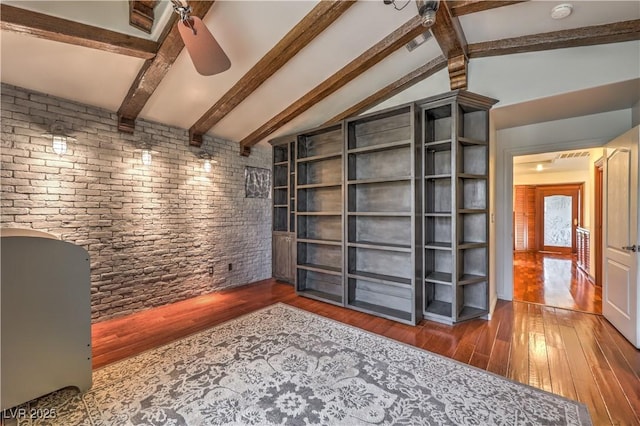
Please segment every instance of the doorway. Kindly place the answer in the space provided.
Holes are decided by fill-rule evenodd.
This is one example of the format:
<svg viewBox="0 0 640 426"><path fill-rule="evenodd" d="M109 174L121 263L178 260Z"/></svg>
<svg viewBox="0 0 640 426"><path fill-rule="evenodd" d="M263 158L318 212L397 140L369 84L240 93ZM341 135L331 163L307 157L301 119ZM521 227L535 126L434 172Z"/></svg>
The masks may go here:
<svg viewBox="0 0 640 426"><path fill-rule="evenodd" d="M587 221L585 223L585 211L594 200L593 165L590 150L531 155L514 157L513 252L513 300L601 314L602 304L601 288L596 287L590 272L591 258L593 226L588 220L594 214L587 211Z"/></svg>

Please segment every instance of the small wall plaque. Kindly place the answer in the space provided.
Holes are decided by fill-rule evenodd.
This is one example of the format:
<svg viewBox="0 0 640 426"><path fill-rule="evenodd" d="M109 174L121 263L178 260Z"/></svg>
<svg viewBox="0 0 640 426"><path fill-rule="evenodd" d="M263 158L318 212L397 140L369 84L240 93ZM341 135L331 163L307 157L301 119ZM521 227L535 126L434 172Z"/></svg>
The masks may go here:
<svg viewBox="0 0 640 426"><path fill-rule="evenodd" d="M245 198L270 198L271 192L271 170L267 169L251 167L245 167Z"/></svg>

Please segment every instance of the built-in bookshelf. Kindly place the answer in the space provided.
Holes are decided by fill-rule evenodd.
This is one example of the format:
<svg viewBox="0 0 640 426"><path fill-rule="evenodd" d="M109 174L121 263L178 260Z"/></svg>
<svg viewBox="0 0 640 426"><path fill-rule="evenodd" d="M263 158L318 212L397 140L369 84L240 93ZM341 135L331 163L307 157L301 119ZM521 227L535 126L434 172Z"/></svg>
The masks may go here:
<svg viewBox="0 0 640 426"><path fill-rule="evenodd" d="M495 100L463 91L455 91L413 103L347 119L340 123L303 132L293 137L279 138L274 145L274 252L291 250L289 258L274 260L274 264L290 265L289 274L295 282L297 294L409 324L415 324L423 318L449 323L486 316L489 311L489 111ZM288 267L280 266L280 275Z"/></svg>
<svg viewBox="0 0 640 426"><path fill-rule="evenodd" d="M343 268L343 152L344 140L342 124L317 129L298 135L297 141L296 172L296 195L297 247L296 288L298 294L336 304L342 305L344 291Z"/></svg>
<svg viewBox="0 0 640 426"><path fill-rule="evenodd" d="M425 318L448 323L452 323L486 315L489 309L488 267L489 263L488 238L488 163L489 110L495 100L461 91L431 98L421 102L424 156L423 217L424 278L423 307Z"/></svg>
<svg viewBox="0 0 640 426"><path fill-rule="evenodd" d="M273 200L272 223L272 274L275 278L292 283L295 281L295 204L295 136L286 136L269 141L273 145L272 196Z"/></svg>
<svg viewBox="0 0 640 426"><path fill-rule="evenodd" d="M421 311L417 306L419 299L416 295L416 224L420 224L415 207L416 176L420 176L420 156L416 154L414 108L412 104L345 121L347 134L345 164L347 175L346 205L347 209L347 248L346 305L354 309L412 324L416 323L421 317Z"/></svg>

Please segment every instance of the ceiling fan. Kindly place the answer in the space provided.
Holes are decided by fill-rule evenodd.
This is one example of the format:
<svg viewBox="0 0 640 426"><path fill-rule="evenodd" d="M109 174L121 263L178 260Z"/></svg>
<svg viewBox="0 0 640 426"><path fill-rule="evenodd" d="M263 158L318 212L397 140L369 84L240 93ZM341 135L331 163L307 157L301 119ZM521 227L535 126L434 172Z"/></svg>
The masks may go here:
<svg viewBox="0 0 640 426"><path fill-rule="evenodd" d="M180 0L171 0L173 4L173 9L180 17L180 21L177 25L182 39L196 69L199 74L207 76L217 74L227 70L231 67L231 62L211 33L199 17L190 15L192 10L190 6L186 5Z"/></svg>

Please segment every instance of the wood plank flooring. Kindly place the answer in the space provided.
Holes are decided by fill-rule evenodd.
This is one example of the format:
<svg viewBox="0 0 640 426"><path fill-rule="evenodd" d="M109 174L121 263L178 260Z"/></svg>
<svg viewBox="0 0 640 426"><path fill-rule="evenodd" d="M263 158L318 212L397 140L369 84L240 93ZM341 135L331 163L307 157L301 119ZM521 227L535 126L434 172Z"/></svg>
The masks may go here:
<svg viewBox="0 0 640 426"><path fill-rule="evenodd" d="M640 425L640 352L630 345L602 316L526 303L499 301L491 321L474 320L452 326L425 321L414 327L301 297L296 296L291 286L274 280L266 280L257 283L156 308L125 317L93 324L93 362L95 368L120 360L277 302L282 302L421 348L584 403L588 406L594 425Z"/></svg>
<svg viewBox="0 0 640 426"><path fill-rule="evenodd" d="M598 314L602 313L602 287L594 285L589 279L587 274L576 266L575 256L570 254L558 254L535 252L514 252L514 300Z"/></svg>

